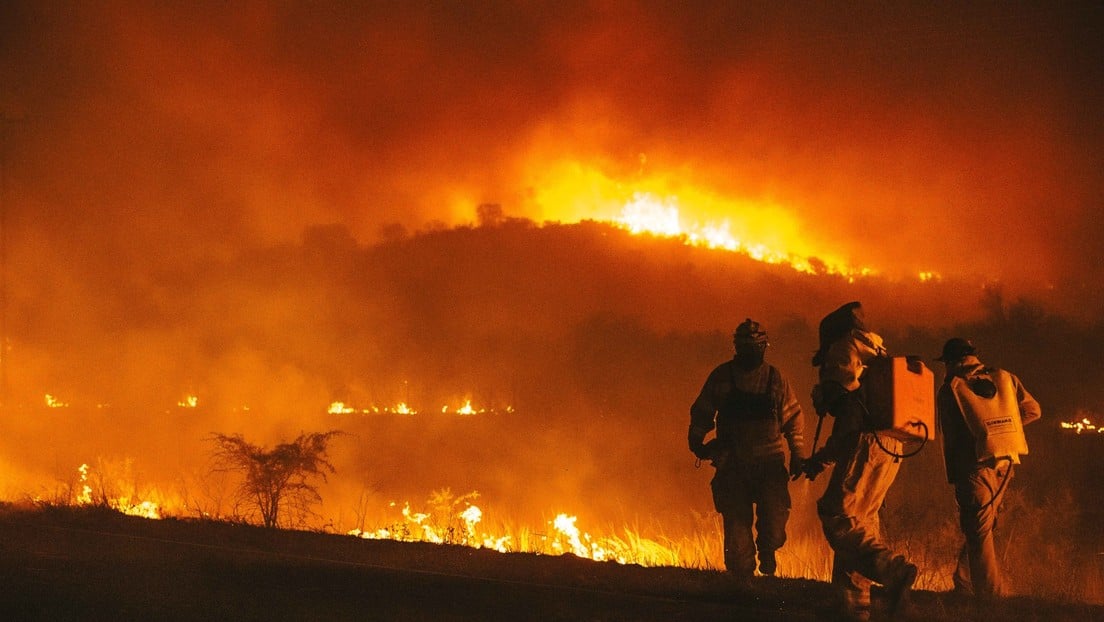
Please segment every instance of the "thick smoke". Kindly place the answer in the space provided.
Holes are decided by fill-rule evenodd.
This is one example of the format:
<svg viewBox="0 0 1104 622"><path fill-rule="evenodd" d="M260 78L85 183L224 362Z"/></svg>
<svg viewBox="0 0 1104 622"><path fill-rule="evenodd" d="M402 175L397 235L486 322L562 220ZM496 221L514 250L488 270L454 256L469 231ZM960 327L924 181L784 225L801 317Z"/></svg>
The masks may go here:
<svg viewBox="0 0 1104 622"><path fill-rule="evenodd" d="M911 273L921 269L1095 290L1101 159L1099 7L1088 3L1049 7L983 6L939 8L752 4L724 7L692 2L663 8L613 4L567 7L533 4L320 6L180 7L5 5L0 113L22 122L6 124L9 243L15 248L36 243L69 250L45 263L81 262L94 280L115 267L172 265L253 242L295 241L305 226L340 221L362 242L372 242L388 224L414 229L469 220L479 202L501 203L512 213L539 219L558 216L556 206L529 201L542 169L562 159L595 164L613 175L635 171L641 153L656 174L673 174L733 198L770 201L792 210L811 236L865 265Z"/></svg>

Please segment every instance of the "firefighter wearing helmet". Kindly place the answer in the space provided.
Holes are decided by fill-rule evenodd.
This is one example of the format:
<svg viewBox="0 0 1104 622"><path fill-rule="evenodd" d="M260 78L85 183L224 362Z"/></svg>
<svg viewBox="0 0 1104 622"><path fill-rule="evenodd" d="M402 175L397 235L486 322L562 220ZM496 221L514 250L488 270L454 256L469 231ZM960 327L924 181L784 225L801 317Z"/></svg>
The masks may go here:
<svg viewBox="0 0 1104 622"><path fill-rule="evenodd" d="M736 330L734 336L735 356L712 370L690 410L689 448L699 460L710 460L715 469L711 484L714 507L722 515L725 568L742 582L754 576L758 553L758 570L763 575L774 575L777 570L776 551L786 542L786 527L791 505L788 489L789 475L801 472L804 452L802 411L787 380L777 368L764 361L769 338L758 322L747 318ZM716 434L708 443L706 438L712 431ZM753 520L757 532L753 538ZM788 447L789 465L785 462Z"/></svg>
<svg viewBox="0 0 1104 622"><path fill-rule="evenodd" d="M944 363L946 374L937 395L938 420L948 481L953 485L959 512L960 526L965 538L953 579L955 591L986 600L1006 594L995 550L993 533L1004 494L1020 456L1028 453L1023 427L1041 418L1041 406L1024 387L1017 376L1007 371L983 365L972 342L956 337L947 341L938 360Z"/></svg>
<svg viewBox="0 0 1104 622"><path fill-rule="evenodd" d="M818 368L819 381L813 390L813 404L819 416L834 415L832 431L823 448L814 452L806 462L805 474L811 481L830 464L835 465L824 493L816 505L826 539L833 551L832 583L838 589L842 617L851 620L869 620L871 612L871 585L876 582L884 586L891 614L899 608L917 576L918 568L902 556L893 554L881 537L878 513L898 473L903 442L887 435L879 438L872 425L866 405L864 375L869 364L875 357L888 356L881 336L866 329L861 302L846 303L826 316L819 326L820 346L811 363Z"/></svg>

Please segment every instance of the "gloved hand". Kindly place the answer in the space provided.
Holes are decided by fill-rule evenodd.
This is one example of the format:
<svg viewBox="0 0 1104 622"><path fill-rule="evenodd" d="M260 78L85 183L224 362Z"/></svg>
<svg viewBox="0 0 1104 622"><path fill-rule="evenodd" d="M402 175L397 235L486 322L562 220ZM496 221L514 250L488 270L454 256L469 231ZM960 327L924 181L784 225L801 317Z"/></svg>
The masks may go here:
<svg viewBox="0 0 1104 622"><path fill-rule="evenodd" d="M789 473L791 480L797 480L804 472L804 465L805 461L799 453L791 451L789 465Z"/></svg>
<svg viewBox="0 0 1104 622"><path fill-rule="evenodd" d="M711 458L712 451L708 443L698 443L690 448L692 452L698 460L707 460Z"/></svg>

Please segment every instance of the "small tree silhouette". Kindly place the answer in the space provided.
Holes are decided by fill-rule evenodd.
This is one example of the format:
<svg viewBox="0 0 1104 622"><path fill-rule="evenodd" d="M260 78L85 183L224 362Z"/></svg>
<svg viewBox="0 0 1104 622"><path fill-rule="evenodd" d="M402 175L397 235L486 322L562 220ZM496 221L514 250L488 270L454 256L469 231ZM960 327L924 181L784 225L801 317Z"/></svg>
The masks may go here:
<svg viewBox="0 0 1104 622"><path fill-rule="evenodd" d="M335 469L326 458L329 441L343 432L336 430L321 433L302 433L293 441L279 444L270 450L247 442L240 434L230 435L214 433L212 439L216 445L214 452L216 470L241 472L244 478L237 491L241 500L259 511L264 527L277 527L285 510L297 512L300 517L308 513L311 505L322 500L312 479L320 478L325 482L327 472L334 473Z"/></svg>

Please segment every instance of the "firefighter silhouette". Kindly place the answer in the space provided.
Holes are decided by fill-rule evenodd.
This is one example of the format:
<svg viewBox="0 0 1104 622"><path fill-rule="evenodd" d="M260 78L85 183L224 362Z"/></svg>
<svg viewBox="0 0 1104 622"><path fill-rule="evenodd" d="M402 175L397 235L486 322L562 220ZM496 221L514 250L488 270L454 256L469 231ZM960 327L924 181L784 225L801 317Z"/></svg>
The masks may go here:
<svg viewBox="0 0 1104 622"><path fill-rule="evenodd" d="M829 465L835 465L825 491L816 504L825 537L833 551L832 583L839 591L842 613L846 619L865 620L871 616L871 583L884 585L890 612L898 609L916 578L918 569L901 555L894 555L883 541L878 513L897 475L904 441L887 435L880 438L872 425L865 398L863 377L869 363L876 357L888 356L881 336L867 329L861 303L851 301L829 314L820 323L820 346L813 358L813 365L818 367L819 382L813 389L813 402L819 416L832 415L834 419L831 433L823 448L815 451L806 462L805 475L812 480Z"/></svg>
<svg viewBox="0 0 1104 622"><path fill-rule="evenodd" d="M948 481L953 485L959 513L960 527L965 537L953 578L954 590L959 593L974 595L983 600L1007 594L995 550L993 534L1003 498L1021 455L1029 453L1023 427L1041 418L1041 408L1015 374L983 365L972 342L956 337L947 341L938 360L945 364L946 374L937 396L938 418Z"/></svg>
<svg viewBox="0 0 1104 622"><path fill-rule="evenodd" d="M777 570L776 551L786 542L786 529L791 505L788 487L790 475L800 473L804 451L802 411L785 377L776 367L765 362L765 353L769 344L767 334L757 322L747 318L736 330L734 336L735 356L712 370L690 409L689 448L699 460L710 460L715 469L711 484L714 507L722 515L725 568L740 579L750 579L755 573L757 555L759 573L773 576ZM706 435L715 431L715 436L706 443ZM788 448L790 465L785 462Z"/></svg>

